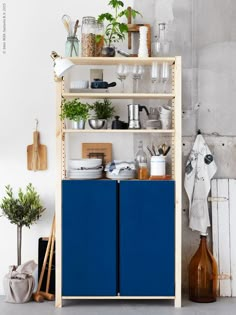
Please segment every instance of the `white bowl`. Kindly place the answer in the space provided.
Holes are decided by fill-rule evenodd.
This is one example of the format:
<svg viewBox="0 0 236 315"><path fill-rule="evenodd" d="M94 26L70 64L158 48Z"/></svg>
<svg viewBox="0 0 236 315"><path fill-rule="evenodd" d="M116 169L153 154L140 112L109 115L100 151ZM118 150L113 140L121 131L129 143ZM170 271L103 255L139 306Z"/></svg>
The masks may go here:
<svg viewBox="0 0 236 315"><path fill-rule="evenodd" d="M90 168L96 168L101 166L102 164L102 159L96 159L90 158L92 159L70 159L69 162L69 168L72 169Z"/></svg>
<svg viewBox="0 0 236 315"><path fill-rule="evenodd" d="M87 80L78 80L76 81L72 81L70 84L70 88L73 89L87 89L89 86L89 81Z"/></svg>

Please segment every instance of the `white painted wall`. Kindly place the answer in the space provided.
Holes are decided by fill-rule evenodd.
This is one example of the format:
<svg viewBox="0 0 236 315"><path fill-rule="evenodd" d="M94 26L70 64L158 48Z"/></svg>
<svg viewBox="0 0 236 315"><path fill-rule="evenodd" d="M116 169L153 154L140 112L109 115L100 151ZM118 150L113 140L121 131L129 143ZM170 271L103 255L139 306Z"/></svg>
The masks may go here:
<svg viewBox="0 0 236 315"><path fill-rule="evenodd" d="M65 12L75 19L79 18L81 22L83 16L90 15L95 16L108 10L107 0L87 0L49 1L45 2L25 0L18 1L6 0L0 2L0 16L2 16L2 4L6 2L7 10L7 48L5 56L0 49L0 115L1 119L0 128L0 199L4 194L6 184L11 184L16 192L19 187L24 187L31 181L38 191L47 210L39 222L30 229L23 228L22 262L32 258L37 261L37 247L38 237L49 235L54 208L55 172L55 89L53 77L52 61L49 54L54 50L63 55L66 33L60 18ZM6 273L9 265L16 264L16 227L10 224L5 218L0 217L0 295L3 294L2 284L1 280ZM48 170L34 173L26 169L26 146L32 143L32 134L35 124L34 118L39 119L39 129L42 143L48 146ZM0 37L2 36L2 22L0 18ZM125 3L132 5L133 1L129 0Z"/></svg>

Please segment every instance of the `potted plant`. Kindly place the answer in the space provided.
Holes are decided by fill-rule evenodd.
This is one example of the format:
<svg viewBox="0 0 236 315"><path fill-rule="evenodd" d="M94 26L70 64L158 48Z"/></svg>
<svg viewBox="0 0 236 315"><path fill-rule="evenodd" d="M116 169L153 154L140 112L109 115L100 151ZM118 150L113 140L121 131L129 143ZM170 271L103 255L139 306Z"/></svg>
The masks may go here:
<svg viewBox="0 0 236 315"><path fill-rule="evenodd" d="M67 100L63 99L62 101L61 108L61 113L60 115L61 119L66 119L70 120L72 125L72 129L84 129L86 120L88 119L89 115L90 105L87 103L81 103L79 99Z"/></svg>
<svg viewBox="0 0 236 315"><path fill-rule="evenodd" d="M107 46L103 48L102 56L106 56L111 57L115 56L115 49L112 45L120 41L123 41L128 31L128 27L126 23L120 22L124 17L128 18L130 11L127 9L123 9L124 5L123 1L117 0L110 0L107 5L111 7L110 12L100 14L97 19L98 23L102 23L106 22L107 24L105 28L104 37L104 41ZM138 11L131 9L131 14L134 19L137 14L141 15ZM101 35L98 35L95 40L99 42L101 39Z"/></svg>
<svg viewBox="0 0 236 315"><path fill-rule="evenodd" d="M112 103L109 99L105 99L102 101L98 101L94 102L91 106L91 109L93 109L95 115L93 118L89 119L89 124L91 128L96 129L107 128L107 120L113 117L115 112L115 110L113 106L112 107Z"/></svg>
<svg viewBox="0 0 236 315"><path fill-rule="evenodd" d="M31 183L26 186L26 192L24 193L20 187L17 198L14 197L12 188L8 184L6 187L6 196L2 200L0 207L2 210L4 216L13 224L17 225L17 266L21 265L21 254L22 234L22 230L23 226L29 227L36 222L41 216L45 209L42 205L38 194L35 190Z"/></svg>

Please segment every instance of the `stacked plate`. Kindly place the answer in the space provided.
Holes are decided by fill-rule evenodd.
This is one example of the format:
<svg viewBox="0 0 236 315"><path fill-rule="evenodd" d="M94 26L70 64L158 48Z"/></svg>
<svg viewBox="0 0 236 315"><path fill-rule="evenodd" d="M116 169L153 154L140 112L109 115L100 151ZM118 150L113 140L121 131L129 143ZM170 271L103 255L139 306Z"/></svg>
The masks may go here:
<svg viewBox="0 0 236 315"><path fill-rule="evenodd" d="M102 177L102 169L103 171L102 163L102 159L71 159L70 161L69 159L69 164L68 177L72 179L98 179Z"/></svg>
<svg viewBox="0 0 236 315"><path fill-rule="evenodd" d="M119 174L115 174L111 172L107 171L106 173L106 177L110 179L117 180L123 180L134 179L135 177L135 170L123 169L125 170L120 170Z"/></svg>

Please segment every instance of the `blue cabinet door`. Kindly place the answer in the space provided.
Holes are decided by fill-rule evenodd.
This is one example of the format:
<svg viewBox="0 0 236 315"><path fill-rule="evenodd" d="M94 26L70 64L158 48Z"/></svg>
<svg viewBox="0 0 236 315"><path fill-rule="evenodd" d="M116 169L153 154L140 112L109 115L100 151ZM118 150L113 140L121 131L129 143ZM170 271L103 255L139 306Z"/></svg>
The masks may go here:
<svg viewBox="0 0 236 315"><path fill-rule="evenodd" d="M117 183L112 181L91 181L67 180L62 182L62 281L62 296L109 296L117 294Z"/></svg>
<svg viewBox="0 0 236 315"><path fill-rule="evenodd" d="M174 296L174 193L174 181L122 181L120 184L120 246L119 250L120 254L120 294L124 296Z"/></svg>

